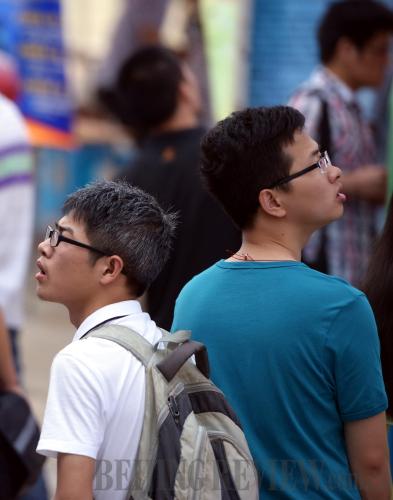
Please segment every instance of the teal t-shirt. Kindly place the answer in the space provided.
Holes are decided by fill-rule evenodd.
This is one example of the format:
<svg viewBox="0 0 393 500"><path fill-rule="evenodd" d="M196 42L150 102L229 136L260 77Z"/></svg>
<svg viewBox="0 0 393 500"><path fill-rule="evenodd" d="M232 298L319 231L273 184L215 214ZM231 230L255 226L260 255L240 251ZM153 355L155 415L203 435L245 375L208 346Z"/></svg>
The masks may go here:
<svg viewBox="0 0 393 500"><path fill-rule="evenodd" d="M319 273L298 262L231 262L221 261L192 279L184 288L177 299L172 330L191 329L193 338L206 344L208 348L212 380L223 390L241 421L260 475L260 491L263 499L352 499L360 497L351 475L344 441L343 424L349 421L368 418L385 410L387 403L380 363L378 335L372 311L364 294L341 279Z"/></svg>

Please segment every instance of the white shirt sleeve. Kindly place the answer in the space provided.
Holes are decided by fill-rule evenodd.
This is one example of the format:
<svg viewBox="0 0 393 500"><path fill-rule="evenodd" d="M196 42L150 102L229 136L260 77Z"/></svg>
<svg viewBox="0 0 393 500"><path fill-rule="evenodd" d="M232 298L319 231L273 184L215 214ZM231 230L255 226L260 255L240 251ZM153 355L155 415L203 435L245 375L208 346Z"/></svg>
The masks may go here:
<svg viewBox="0 0 393 500"><path fill-rule="evenodd" d="M63 350L55 358L52 364L48 397L40 440L38 444L37 451L41 454L52 457L56 457L58 453L68 453L87 456L96 459L98 451L102 443L109 415L107 409L107 391L100 372L87 367L81 359L69 354Z"/></svg>
<svg viewBox="0 0 393 500"><path fill-rule="evenodd" d="M22 321L22 301L24 282L27 270L31 248L34 216L34 196L33 159L28 140L26 127L19 111L13 103L0 96L0 243L0 306L4 311L7 326L18 328Z"/></svg>

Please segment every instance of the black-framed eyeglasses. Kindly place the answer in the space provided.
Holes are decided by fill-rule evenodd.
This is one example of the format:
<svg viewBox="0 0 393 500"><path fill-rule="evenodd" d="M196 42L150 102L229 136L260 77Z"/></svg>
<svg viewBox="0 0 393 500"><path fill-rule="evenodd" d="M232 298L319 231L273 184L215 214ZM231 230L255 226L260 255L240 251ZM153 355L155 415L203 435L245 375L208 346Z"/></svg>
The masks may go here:
<svg viewBox="0 0 393 500"><path fill-rule="evenodd" d="M45 240L49 239L50 247L57 247L61 241L71 244L96 252L105 256L109 254L100 250L89 245L72 239L67 237L63 236L58 229L54 229L49 224L46 229Z"/></svg>
<svg viewBox="0 0 393 500"><path fill-rule="evenodd" d="M321 174L326 174L328 169L332 164L329 156L326 150L322 154L320 159L315 163L295 173L285 177L275 182L268 187L268 189L272 189L289 182L296 178L301 176L319 167Z"/></svg>

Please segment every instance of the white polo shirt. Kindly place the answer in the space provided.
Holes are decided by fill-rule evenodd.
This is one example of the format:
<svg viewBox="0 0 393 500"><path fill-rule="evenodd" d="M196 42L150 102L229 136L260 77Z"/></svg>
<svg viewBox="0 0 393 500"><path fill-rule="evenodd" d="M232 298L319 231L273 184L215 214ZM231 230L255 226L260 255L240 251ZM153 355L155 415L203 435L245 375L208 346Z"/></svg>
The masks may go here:
<svg viewBox="0 0 393 500"><path fill-rule="evenodd" d="M52 363L49 390L43 425L37 451L45 456L56 457L58 452L88 456L97 460L94 484L94 500L125 500L133 462L135 458L143 424L145 396L145 378L144 367L130 352L113 342L104 339L90 338L80 340L84 334L102 322L114 317L127 315L121 318L112 320L107 323L130 327L152 343L156 342L161 336L161 332L147 313L143 313L138 301L124 301L103 307L86 318L76 332L72 343L59 352Z"/></svg>

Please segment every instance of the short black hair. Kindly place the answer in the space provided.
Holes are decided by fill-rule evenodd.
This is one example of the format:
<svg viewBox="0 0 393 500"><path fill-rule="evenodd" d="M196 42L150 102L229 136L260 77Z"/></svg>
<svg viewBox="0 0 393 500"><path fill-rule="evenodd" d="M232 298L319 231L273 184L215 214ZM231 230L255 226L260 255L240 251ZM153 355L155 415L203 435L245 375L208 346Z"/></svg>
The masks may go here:
<svg viewBox="0 0 393 500"><path fill-rule="evenodd" d="M121 68L114 88L106 93L101 93L101 98L107 106L117 117L138 139L144 137L152 129L167 121L175 112L178 100L179 87L183 77L182 62L170 49L155 45L143 47L132 54L124 63Z"/></svg>
<svg viewBox="0 0 393 500"><path fill-rule="evenodd" d="M331 4L322 18L318 31L318 40L321 60L324 64L330 62L334 56L337 44L340 39L344 37L348 38L358 49L362 49L364 46L372 37L381 32L389 32L393 31L393 13L389 8L373 0L345 0Z"/></svg>
<svg viewBox="0 0 393 500"><path fill-rule="evenodd" d="M68 196L63 207L63 215L69 214L77 221L83 224L87 236L91 245L101 250L108 255L117 255L122 258L124 265L124 272L127 278L130 289L136 296L140 296L158 275L169 257L172 247L176 222L176 215L164 211L153 196L123 181L98 181L87 185ZM93 262L100 256L93 253L91 254Z"/></svg>
<svg viewBox="0 0 393 500"><path fill-rule="evenodd" d="M279 179L288 175L293 160L283 152L283 148L293 142L295 132L303 129L305 120L303 115L295 109L287 106L269 107L249 108L242 111L235 112L220 122L206 134L202 141L202 158L201 169L202 175L210 192L215 196L238 227L244 229L252 225L254 218L259 206L259 192ZM288 190L290 186L284 185L278 189Z"/></svg>

